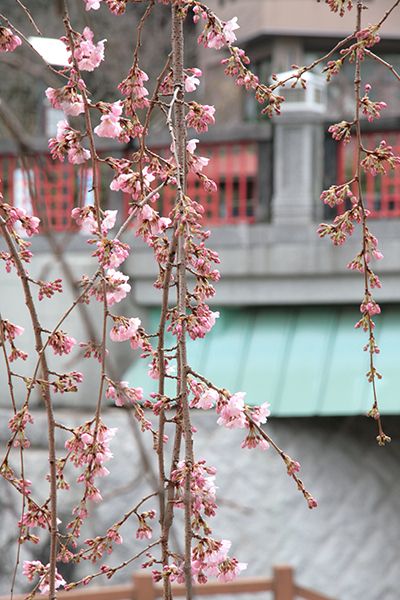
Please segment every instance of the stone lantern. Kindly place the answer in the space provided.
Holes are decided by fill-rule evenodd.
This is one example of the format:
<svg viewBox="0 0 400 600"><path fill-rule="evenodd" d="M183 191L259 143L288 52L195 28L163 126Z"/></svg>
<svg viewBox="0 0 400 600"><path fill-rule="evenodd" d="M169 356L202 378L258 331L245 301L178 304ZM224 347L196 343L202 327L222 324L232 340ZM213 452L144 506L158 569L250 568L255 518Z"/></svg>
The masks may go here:
<svg viewBox="0 0 400 600"><path fill-rule="evenodd" d="M272 202L272 221L277 224L293 224L308 223L318 220L322 210L319 206L319 197L322 191L324 150L324 132L323 123L326 113L326 82L322 77L311 73L304 73L303 78L306 82L305 90L299 81L295 88L291 88L291 81L276 89L275 93L285 98L280 116L274 117L274 188ZM277 74L278 80L283 80L290 76L293 71Z"/></svg>

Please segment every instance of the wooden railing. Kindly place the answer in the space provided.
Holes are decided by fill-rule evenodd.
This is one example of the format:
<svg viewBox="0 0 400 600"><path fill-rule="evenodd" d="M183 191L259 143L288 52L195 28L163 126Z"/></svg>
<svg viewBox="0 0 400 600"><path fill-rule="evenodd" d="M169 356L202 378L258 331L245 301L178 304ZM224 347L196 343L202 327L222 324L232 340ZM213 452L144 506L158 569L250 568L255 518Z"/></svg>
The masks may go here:
<svg viewBox="0 0 400 600"><path fill-rule="evenodd" d="M242 577L233 582L221 583L214 580L201 585L194 585L194 595L243 594L250 593L273 592L273 600L294 600L299 597L308 600L335 600L332 598L299 586L295 583L293 569L287 565L274 566L273 578L261 577L248 578ZM154 583L151 573L144 571L134 573L131 584L99 587L84 587L76 588L68 592L59 591L57 595L59 600L155 600L162 597L163 588L161 583ZM185 596L185 585L172 583L172 597ZM24 600L25 594L13 595L13 600ZM9 600L9 596L1 596L0 600Z"/></svg>

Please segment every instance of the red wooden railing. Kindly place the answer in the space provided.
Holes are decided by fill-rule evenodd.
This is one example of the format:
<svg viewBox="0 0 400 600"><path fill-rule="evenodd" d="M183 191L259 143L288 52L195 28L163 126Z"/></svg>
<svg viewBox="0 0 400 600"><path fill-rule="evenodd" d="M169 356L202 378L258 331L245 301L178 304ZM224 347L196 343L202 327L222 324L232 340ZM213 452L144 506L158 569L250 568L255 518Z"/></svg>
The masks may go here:
<svg viewBox="0 0 400 600"><path fill-rule="evenodd" d="M206 595L258 593L263 592L272 592L274 600L294 600L299 597L308 600L335 600L332 598L299 586L294 582L293 569L287 565L274 566L273 578L261 577L245 578L241 577L233 582L221 583L217 581L209 581L205 584L194 586L194 596ZM143 571L134 573L131 584L99 587L84 587L76 588L68 592L62 591L57 592L58 600L155 600L163 596L163 587L161 583L154 583L151 573ZM185 585L172 583L172 597L185 596ZM23 600L27 595L21 594L13 595L13 600ZM1 596L0 600L9 600L9 596Z"/></svg>
<svg viewBox="0 0 400 600"><path fill-rule="evenodd" d="M5 202L33 211L54 231L61 231L71 228L71 208L82 203L84 196L88 194L91 186L90 168L70 164L66 159L63 163L53 160L49 154L40 153L33 156L18 157L11 154L0 156L0 190L3 194ZM198 145L197 156L213 157L204 169L204 174L218 185L218 192L210 193L205 190L202 183L194 173L190 173L188 181L188 195L204 206L204 223L215 225L256 221L258 200L258 157L257 144L250 141ZM170 185L162 191L158 204L158 209L163 216L167 216L175 201L175 190ZM104 205L106 206L110 173L100 171L101 193ZM123 200L125 218L128 213L130 196L125 194Z"/></svg>
<svg viewBox="0 0 400 600"><path fill-rule="evenodd" d="M365 204L372 218L381 218L400 217L400 168L393 170L385 167L387 174L383 176L379 174L374 176L370 173L365 173L362 170L362 176L361 180ZM356 171L357 157L357 147L354 136L350 143L345 147L341 142L338 146L338 183L342 184L352 179ZM393 146L393 151L396 156L400 156L400 132L376 132L372 133L367 133L362 136L364 146L370 151L379 146L380 141L384 139L388 145ZM343 205L338 205L338 212L343 213L346 207Z"/></svg>

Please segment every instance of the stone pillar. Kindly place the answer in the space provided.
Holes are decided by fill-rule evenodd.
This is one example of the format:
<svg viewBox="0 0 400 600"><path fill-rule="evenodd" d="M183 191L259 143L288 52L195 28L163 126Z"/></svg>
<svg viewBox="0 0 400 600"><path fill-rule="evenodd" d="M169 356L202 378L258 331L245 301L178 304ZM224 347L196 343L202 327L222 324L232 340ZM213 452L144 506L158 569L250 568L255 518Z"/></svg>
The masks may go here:
<svg viewBox="0 0 400 600"><path fill-rule="evenodd" d="M304 110L282 112L281 116L274 118L274 190L272 200L272 220L274 224L303 224L320 220L323 207L319 198L323 188L324 133L323 128L323 115L320 111Z"/></svg>

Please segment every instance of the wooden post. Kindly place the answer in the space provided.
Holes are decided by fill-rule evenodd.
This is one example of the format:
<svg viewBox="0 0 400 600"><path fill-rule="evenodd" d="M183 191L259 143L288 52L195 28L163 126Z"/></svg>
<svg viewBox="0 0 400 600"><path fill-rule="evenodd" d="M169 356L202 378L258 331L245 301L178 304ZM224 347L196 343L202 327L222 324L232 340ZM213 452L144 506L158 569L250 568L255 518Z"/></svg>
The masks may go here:
<svg viewBox="0 0 400 600"><path fill-rule="evenodd" d="M278 565L274 567L274 600L293 600L294 596L293 573L293 569L288 565Z"/></svg>
<svg viewBox="0 0 400 600"><path fill-rule="evenodd" d="M144 571L138 571L133 573L133 579L134 593L133 595L135 600L155 600L155 591L153 583L153 579L151 573Z"/></svg>

